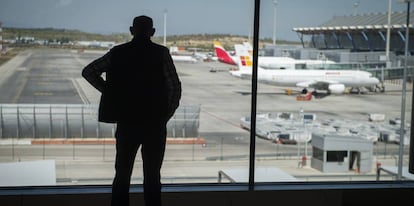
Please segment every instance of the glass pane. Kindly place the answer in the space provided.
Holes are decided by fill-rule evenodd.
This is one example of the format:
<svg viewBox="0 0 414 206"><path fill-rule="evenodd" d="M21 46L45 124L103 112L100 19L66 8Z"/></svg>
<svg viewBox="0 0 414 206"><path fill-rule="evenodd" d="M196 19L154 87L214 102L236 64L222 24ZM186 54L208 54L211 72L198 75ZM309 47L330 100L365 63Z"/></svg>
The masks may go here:
<svg viewBox="0 0 414 206"><path fill-rule="evenodd" d="M168 142L162 172L162 183L211 183L236 181L247 182L249 142L249 133L240 127L240 118L250 113L250 82L233 78L228 71L237 68L232 64L217 61L213 43L216 39L229 54L225 57L232 59L233 43L246 42L249 31L249 17L252 13L252 2L239 0L225 1L133 1L117 2L103 1L89 2L73 0L51 2L3 1L0 9L2 46L0 74L0 126L0 165L8 170L11 178L14 174L31 178L42 178L34 174L43 167L43 174L55 174L46 176L47 181L22 182L14 181L5 185L40 185L111 184L114 173L115 142L114 135L116 128L115 124L97 123L97 113L100 94L81 77L81 71L89 63L105 54L112 47L130 40L129 27L134 16L145 14L153 18L156 31L153 41L167 46L172 54L183 88L181 104L175 115L168 123ZM132 183L142 183L142 160L138 152L133 173ZM237 12L244 15L230 15Z"/></svg>
<svg viewBox="0 0 414 206"><path fill-rule="evenodd" d="M410 124L412 99L411 92L411 77L408 78L405 110L401 105L403 88L402 74L404 62L404 42L396 29L391 31L390 52L390 66L385 61L385 45L386 29L370 27L369 25L386 25L388 3L377 7L369 7L367 2L360 2L357 6L350 2L335 2L331 1L301 2L299 9L298 2L288 1L262 1L259 54L258 91L256 165L256 181L274 182L287 181L347 181L376 180L377 168L382 168L379 180L395 180L399 161L399 145L402 113L405 117L405 131L402 161L404 179L409 178L407 174ZM393 24L405 24L403 18L397 17L405 13L393 14ZM393 3L393 10L404 11L402 4ZM361 25L364 29L352 26ZM413 62L410 56L409 65ZM313 21L305 23L305 19ZM375 76L376 80L371 83Z"/></svg>

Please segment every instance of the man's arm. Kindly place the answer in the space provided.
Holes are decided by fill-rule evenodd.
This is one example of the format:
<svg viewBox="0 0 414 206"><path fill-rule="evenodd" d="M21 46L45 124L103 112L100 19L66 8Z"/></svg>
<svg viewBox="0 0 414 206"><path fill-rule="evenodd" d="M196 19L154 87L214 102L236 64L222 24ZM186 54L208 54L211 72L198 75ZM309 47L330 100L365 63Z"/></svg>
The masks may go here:
<svg viewBox="0 0 414 206"><path fill-rule="evenodd" d="M107 72L110 66L110 52L108 52L108 53L92 62L85 67L82 72L82 76L95 88L102 93L104 88L105 82L105 81L102 76L102 73Z"/></svg>
<svg viewBox="0 0 414 206"><path fill-rule="evenodd" d="M163 56L164 66L164 75L166 80L166 84L168 97L168 119L172 117L176 109L178 108L180 99L181 99L181 91L182 93L181 83L177 74L176 69L171 56L168 49L165 49Z"/></svg>

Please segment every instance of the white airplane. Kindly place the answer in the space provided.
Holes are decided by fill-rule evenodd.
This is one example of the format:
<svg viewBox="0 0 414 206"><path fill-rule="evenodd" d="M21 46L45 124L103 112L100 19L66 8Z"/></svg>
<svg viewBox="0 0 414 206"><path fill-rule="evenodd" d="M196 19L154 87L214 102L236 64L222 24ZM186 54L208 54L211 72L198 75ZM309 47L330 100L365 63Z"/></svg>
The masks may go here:
<svg viewBox="0 0 414 206"><path fill-rule="evenodd" d="M277 57L259 56L258 63L259 66L266 69L287 69L285 70L294 69L304 69L309 67L312 68L319 68L324 67L328 64L335 64L335 61L325 60L314 60L308 59L304 60L300 60L289 57ZM228 64L237 65L237 50L236 55L232 56L224 49L218 41L214 41L214 46L216 55L219 61ZM249 42L244 42L243 45L248 52L252 55L252 48Z"/></svg>
<svg viewBox="0 0 414 206"><path fill-rule="evenodd" d="M193 56L185 55L171 55L172 58L174 62L182 62L195 63L199 60Z"/></svg>
<svg viewBox="0 0 414 206"><path fill-rule="evenodd" d="M271 57L259 56L259 66L260 66L267 69L279 69L292 70L296 69L317 68L323 68L326 66L324 65L333 64L337 64L333 61L327 60L322 60L300 59L296 59L288 57Z"/></svg>
<svg viewBox="0 0 414 206"><path fill-rule="evenodd" d="M190 55L187 53L180 52L178 47L176 46L171 46L169 50L172 58L174 62L180 62L191 63L195 63L199 61L195 55Z"/></svg>
<svg viewBox="0 0 414 206"><path fill-rule="evenodd" d="M350 88L373 87L377 86L380 82L377 78L373 77L371 73L365 71L353 70L297 70L265 69L262 67L258 66L258 81L265 83L279 86L294 87L298 87L303 88L302 93L307 93L307 88L312 88L315 90L313 94L316 94L317 90L323 90L330 94L340 94L344 93L346 88ZM234 46L236 53L239 57L238 62L237 61L239 70L235 71L229 71L234 76L242 78L251 78L252 74L252 57L244 45L238 44Z"/></svg>
<svg viewBox="0 0 414 206"><path fill-rule="evenodd" d="M263 56L259 56L258 59L258 65L263 68L268 69L296 69L317 68L323 68L327 65L332 64L336 64L336 62L329 60L325 59L323 60L317 59L319 60L307 59L296 59L289 57L283 57ZM252 49L253 51L251 44L248 42L244 42L243 44L250 54L252 54Z"/></svg>

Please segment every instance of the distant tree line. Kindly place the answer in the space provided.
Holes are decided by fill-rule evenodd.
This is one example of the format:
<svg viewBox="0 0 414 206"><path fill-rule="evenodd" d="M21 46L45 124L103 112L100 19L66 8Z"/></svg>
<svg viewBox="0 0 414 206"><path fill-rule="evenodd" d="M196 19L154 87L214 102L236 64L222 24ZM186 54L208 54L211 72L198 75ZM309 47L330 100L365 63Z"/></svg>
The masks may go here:
<svg viewBox="0 0 414 206"><path fill-rule="evenodd" d="M101 34L89 33L78 30L47 28L18 28L4 27L2 35L4 40L17 40L21 42L33 38L36 40L42 40L46 42L57 42L60 44L64 44L77 41L110 41L118 43L128 42L131 38L131 34L127 33ZM189 48L197 48L203 50L214 50L213 41L216 40L220 41L224 48L228 50L233 50L234 44L248 41L248 37L246 36L226 34L187 34L183 35L171 35L167 36L167 47L175 46ZM163 44L163 36L155 36L152 41ZM260 39L260 45L273 42L270 38ZM281 43L293 43L297 44L297 42L290 42L284 41Z"/></svg>

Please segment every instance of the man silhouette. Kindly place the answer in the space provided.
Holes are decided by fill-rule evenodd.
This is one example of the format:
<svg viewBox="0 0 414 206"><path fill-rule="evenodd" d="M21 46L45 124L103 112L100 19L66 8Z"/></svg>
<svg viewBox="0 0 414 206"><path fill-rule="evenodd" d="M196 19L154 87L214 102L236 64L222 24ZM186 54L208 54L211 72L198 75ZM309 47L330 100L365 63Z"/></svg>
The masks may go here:
<svg viewBox="0 0 414 206"><path fill-rule="evenodd" d="M113 180L111 206L128 206L130 182L134 163L137 152L140 147L143 164L143 176L144 198L146 206L161 206L161 177L160 172L165 150L166 138L166 124L173 115L178 106L181 95L181 84L168 49L163 46L154 43L150 40L155 31L152 19L146 16L138 16L133 19L133 24L129 29L134 38L129 42L114 47L103 56L95 60L83 69L82 76L93 86L102 93L100 102L98 119L102 122L116 123L117 127L115 135L116 141L115 176ZM105 80L101 75L105 72Z"/></svg>

